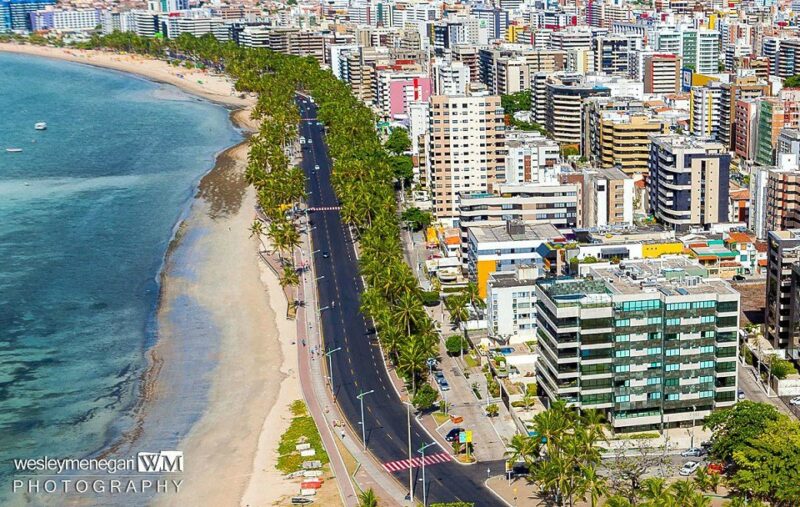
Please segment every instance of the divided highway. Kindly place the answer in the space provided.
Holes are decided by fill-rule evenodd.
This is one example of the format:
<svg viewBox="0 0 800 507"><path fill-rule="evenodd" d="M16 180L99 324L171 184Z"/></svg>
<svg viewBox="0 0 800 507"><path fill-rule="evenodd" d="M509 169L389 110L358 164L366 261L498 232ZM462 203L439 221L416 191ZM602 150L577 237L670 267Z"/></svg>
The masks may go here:
<svg viewBox="0 0 800 507"><path fill-rule="evenodd" d="M331 165L324 139L322 126L318 125L316 105L297 99L301 117L300 134L312 143L303 147L302 167L308 179L308 207L321 210L308 212L312 225L311 235L321 314L321 324L326 350L342 349L332 354L333 385L338 404L357 434L361 433L361 411L358 396L360 392L375 391L363 397L367 447L381 464L408 458L406 407L398 398L385 369L374 331L360 312L360 294L363 288L352 238L338 211L338 201L331 184ZM467 466L446 462L425 467L429 503L462 500L480 506L501 505L500 501L484 485L487 463ZM412 418L412 447L416 458L418 449L433 440ZM418 500L422 499L421 475L416 468L414 495ZM397 472L396 477L407 488L408 470ZM493 474L502 473L502 462L488 464ZM443 452L437 445L426 449L426 455Z"/></svg>

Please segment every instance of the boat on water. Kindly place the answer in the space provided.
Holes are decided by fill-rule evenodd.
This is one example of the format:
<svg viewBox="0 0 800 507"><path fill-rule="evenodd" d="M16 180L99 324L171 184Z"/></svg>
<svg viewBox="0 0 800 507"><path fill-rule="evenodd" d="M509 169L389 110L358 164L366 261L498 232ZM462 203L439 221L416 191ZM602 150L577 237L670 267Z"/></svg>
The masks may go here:
<svg viewBox="0 0 800 507"><path fill-rule="evenodd" d="M13 153L18 153L23 151L23 149L21 148L6 148L6 152Z"/></svg>
<svg viewBox="0 0 800 507"><path fill-rule="evenodd" d="M34 127L37 130L46 130L47 128L47 123L45 122L39 122L35 124Z"/></svg>

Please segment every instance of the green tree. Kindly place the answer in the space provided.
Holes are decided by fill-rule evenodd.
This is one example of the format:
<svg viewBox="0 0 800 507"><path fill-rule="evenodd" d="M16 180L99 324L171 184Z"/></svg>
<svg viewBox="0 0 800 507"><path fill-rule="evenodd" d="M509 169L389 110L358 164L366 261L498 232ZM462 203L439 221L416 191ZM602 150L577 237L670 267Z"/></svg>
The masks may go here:
<svg viewBox="0 0 800 507"><path fill-rule="evenodd" d="M761 434L769 422L776 421L779 417L779 413L773 405L754 402L747 400L743 400L729 408L712 412L704 421L704 428L709 429L713 432L711 452L716 459L723 461L728 461L732 459L734 452L742 449Z"/></svg>
<svg viewBox="0 0 800 507"><path fill-rule="evenodd" d="M426 228L431 225L433 218L432 213L425 211L423 211L416 207L412 207L407 209L402 213L401 218L404 222L407 222L412 230L417 231Z"/></svg>
<svg viewBox="0 0 800 507"><path fill-rule="evenodd" d="M288 265L283 266L283 271L280 277L280 284L282 287L289 286L295 286L299 285L300 280L297 271L294 266Z"/></svg>
<svg viewBox="0 0 800 507"><path fill-rule="evenodd" d="M800 75L794 75L789 77L785 78L783 85L784 88L795 88L800 87Z"/></svg>
<svg viewBox="0 0 800 507"><path fill-rule="evenodd" d="M395 179L404 184L408 183L413 177L413 161L410 156L402 155L394 155L389 160Z"/></svg>
<svg viewBox="0 0 800 507"><path fill-rule="evenodd" d="M385 148L391 153L395 155L400 155L409 150L412 144L407 131L402 128L393 128L385 144Z"/></svg>
<svg viewBox="0 0 800 507"><path fill-rule="evenodd" d="M438 394L434 388L427 383L424 383L417 391L412 400L413 405L419 410L426 410L433 406L438 398Z"/></svg>
<svg viewBox="0 0 800 507"><path fill-rule="evenodd" d="M445 342L445 346L447 353L453 356L461 354L466 348L466 344L462 335L455 334L448 337Z"/></svg>
<svg viewBox="0 0 800 507"><path fill-rule="evenodd" d="M507 95L501 95L501 106L506 114L513 116L516 112L523 111L530 111L532 107L531 93L530 90L526 90Z"/></svg>
<svg viewBox="0 0 800 507"><path fill-rule="evenodd" d="M378 502L377 497L371 487L369 490L363 491L359 494L359 507L378 507Z"/></svg>
<svg viewBox="0 0 800 507"><path fill-rule="evenodd" d="M739 491L778 506L800 505L800 484L798 472L800 468L800 424L781 414L778 418L767 422L758 435L733 451L733 459L736 465L736 471L729 479L729 484Z"/></svg>

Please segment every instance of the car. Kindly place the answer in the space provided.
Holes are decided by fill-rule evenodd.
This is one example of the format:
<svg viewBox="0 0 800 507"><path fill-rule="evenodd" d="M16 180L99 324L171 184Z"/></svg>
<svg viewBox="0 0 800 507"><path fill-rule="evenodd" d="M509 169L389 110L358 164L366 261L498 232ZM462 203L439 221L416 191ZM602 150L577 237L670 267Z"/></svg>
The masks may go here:
<svg viewBox="0 0 800 507"><path fill-rule="evenodd" d="M449 391L450 389L449 384L446 379L442 379L439 383L440 390L443 391Z"/></svg>
<svg viewBox="0 0 800 507"><path fill-rule="evenodd" d="M319 165L314 165L314 170L317 171L320 169Z"/></svg>
<svg viewBox="0 0 800 507"><path fill-rule="evenodd" d="M679 471L679 475L684 476L689 476L693 474L699 467L699 463L694 461L687 461L682 467Z"/></svg>
<svg viewBox="0 0 800 507"><path fill-rule="evenodd" d="M747 279L742 275L737 275L739 274L735 275L732 278L733 281L744 281Z"/></svg>
<svg viewBox="0 0 800 507"><path fill-rule="evenodd" d="M322 257L327 259L328 258L330 257L330 253L327 251L323 251L322 253Z"/></svg>
<svg viewBox="0 0 800 507"><path fill-rule="evenodd" d="M800 396L797 396L789 400L789 403L794 406L800 405Z"/></svg>
<svg viewBox="0 0 800 507"><path fill-rule="evenodd" d="M743 390L738 390L737 397L739 401L744 400L745 398L745 394Z"/></svg>
<svg viewBox="0 0 800 507"><path fill-rule="evenodd" d="M720 475L724 473L725 471L725 466L721 463L709 463L706 468L707 473Z"/></svg>
<svg viewBox="0 0 800 507"><path fill-rule="evenodd" d="M445 439L448 442L453 442L457 439L458 439L460 433L464 431L464 429L459 427L457 427L452 429L446 434Z"/></svg>
<svg viewBox="0 0 800 507"><path fill-rule="evenodd" d="M700 445L701 447L702 448L706 450L710 449L712 446L712 442L710 441L702 441Z"/></svg>
<svg viewBox="0 0 800 507"><path fill-rule="evenodd" d="M703 449L701 448L691 448L684 451L679 454L683 457L699 457L703 456L708 453Z"/></svg>
<svg viewBox="0 0 800 507"><path fill-rule="evenodd" d="M299 140L300 144L305 144L306 140L305 137L300 137Z"/></svg>
<svg viewBox="0 0 800 507"><path fill-rule="evenodd" d="M442 371L440 371L438 370L433 372L433 375L437 382L437 383L441 383L442 380L446 380Z"/></svg>
<svg viewBox="0 0 800 507"><path fill-rule="evenodd" d="M308 144L313 144L313 142L311 138L310 137L307 141Z"/></svg>

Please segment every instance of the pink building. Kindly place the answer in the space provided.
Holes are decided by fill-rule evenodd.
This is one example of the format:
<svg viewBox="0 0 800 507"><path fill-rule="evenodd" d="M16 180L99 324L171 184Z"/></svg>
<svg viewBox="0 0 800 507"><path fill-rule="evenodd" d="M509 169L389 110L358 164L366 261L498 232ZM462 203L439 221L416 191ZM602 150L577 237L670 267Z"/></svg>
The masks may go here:
<svg viewBox="0 0 800 507"><path fill-rule="evenodd" d="M427 101L431 95L432 91L432 82L430 77L410 77L401 79L392 80L389 85L389 108L388 113L392 118L396 115L407 114L407 104L413 101Z"/></svg>

